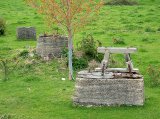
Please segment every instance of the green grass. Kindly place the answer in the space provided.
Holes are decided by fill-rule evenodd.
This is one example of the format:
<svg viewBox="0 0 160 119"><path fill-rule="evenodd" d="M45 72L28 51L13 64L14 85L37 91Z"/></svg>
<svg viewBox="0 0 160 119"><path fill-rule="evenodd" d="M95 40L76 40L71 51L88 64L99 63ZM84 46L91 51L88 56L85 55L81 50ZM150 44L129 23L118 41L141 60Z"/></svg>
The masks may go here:
<svg viewBox="0 0 160 119"><path fill-rule="evenodd" d="M95 107L91 108L83 107L76 107L72 105L72 100L71 98L74 92L74 82L66 80L62 82L61 78L68 78L67 70L57 72L57 68L60 68L59 62L56 59L47 63L39 60L31 65L25 64L24 66L25 59L23 59L16 69L10 73L8 81L4 82L0 79L0 117L4 115L11 115L11 119L159 119L160 117L160 88L150 88L149 85L150 80L146 70L149 65L154 65L160 68L160 31L158 30L160 27L160 0L140 0L140 5L136 6L104 6L101 11L99 17L89 24L81 31L80 31L75 34L75 40L74 44L83 38L87 34L91 34L103 43L103 46L118 46L127 47L131 46L136 47L140 50L132 56L135 66L139 68L141 73L144 75L145 83L145 94L146 98L145 105L141 107L132 106L134 107ZM24 49L29 46L36 47L36 41L18 41L16 38L16 28L20 26L35 26L37 30L37 35L42 34L45 32L53 32L44 23L43 16L38 15L33 9L29 7L21 0L0 0L0 16L7 20L7 31L6 36L0 37L0 57L6 57L12 55L20 49ZM124 39L125 44L113 44L113 38ZM0 68L0 77L2 80L2 72Z"/></svg>

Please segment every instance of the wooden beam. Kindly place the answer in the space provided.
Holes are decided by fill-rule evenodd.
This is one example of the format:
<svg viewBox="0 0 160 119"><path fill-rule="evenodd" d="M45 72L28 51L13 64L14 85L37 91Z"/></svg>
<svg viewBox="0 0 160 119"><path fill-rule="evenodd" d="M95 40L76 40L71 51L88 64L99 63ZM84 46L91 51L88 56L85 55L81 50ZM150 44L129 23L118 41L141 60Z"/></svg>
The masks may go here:
<svg viewBox="0 0 160 119"><path fill-rule="evenodd" d="M102 47L98 47L97 51L99 52L97 53L103 53L107 52L112 53L118 53L116 54L122 53L126 54L131 53L135 53L137 50L137 48L120 48L116 47L118 48L108 47L109 48Z"/></svg>
<svg viewBox="0 0 160 119"><path fill-rule="evenodd" d="M104 71L109 72L118 72L122 73L129 72L127 68L108 68ZM133 74L134 72L137 73L140 71L137 69L133 69L132 72ZM95 71L102 71L102 69L100 68L96 68Z"/></svg>

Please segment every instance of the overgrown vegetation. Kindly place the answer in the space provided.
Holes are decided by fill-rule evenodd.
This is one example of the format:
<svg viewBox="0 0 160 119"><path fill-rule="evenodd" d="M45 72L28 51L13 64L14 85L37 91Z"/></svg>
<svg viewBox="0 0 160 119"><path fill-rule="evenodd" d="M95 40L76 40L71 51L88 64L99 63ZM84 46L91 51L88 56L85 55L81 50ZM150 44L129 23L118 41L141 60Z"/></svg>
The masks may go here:
<svg viewBox="0 0 160 119"><path fill-rule="evenodd" d="M88 59L85 57L83 57L83 53L79 51L74 51L73 54L73 66L74 70L78 70L82 69L87 68L88 64ZM68 49L67 48L63 48L62 51L62 57L68 57ZM68 66L68 61L66 61L66 66ZM66 60L65 58L64 60Z"/></svg>
<svg viewBox="0 0 160 119"><path fill-rule="evenodd" d="M91 62L89 61L95 59L95 60L100 62L103 58L103 54L99 54L97 51L97 48L101 46L102 44L99 40L95 40L92 35L87 35L87 36L83 38L80 42L77 43L77 51L76 49L73 53L73 66L75 70L83 69L88 67L88 62ZM68 57L68 50L65 46L62 50L62 57ZM67 64L68 66L68 61Z"/></svg>
<svg viewBox="0 0 160 119"><path fill-rule="evenodd" d="M2 74L3 75L2 78L3 81L6 81L11 78L8 76L15 71L20 67L21 69L33 66L35 63L39 62L39 58L36 54L33 48L31 48L27 49L18 50L15 52L11 52L13 53L12 55L8 55L9 56L5 58L1 57L0 62L0 66ZM9 53L8 51L7 55L8 53Z"/></svg>
<svg viewBox="0 0 160 119"><path fill-rule="evenodd" d="M4 19L0 18L0 36L3 35L5 35L6 29L6 23Z"/></svg>
<svg viewBox="0 0 160 119"><path fill-rule="evenodd" d="M2 75L3 78L2 79L3 81L7 81L9 78L10 73L13 73L14 69L15 71L20 60L18 60L18 59L14 57L15 58L9 58L5 59L7 58L1 59L0 60L0 67L2 71L3 77Z"/></svg>
<svg viewBox="0 0 160 119"><path fill-rule="evenodd" d="M97 48L102 46L102 43L98 40L94 39L94 37L93 36L89 34L90 35L88 35L81 40L81 41L77 43L78 50L81 50L84 54L84 58L85 56L88 60L95 59L99 61L103 60L102 59L102 55L97 53Z"/></svg>
<svg viewBox="0 0 160 119"><path fill-rule="evenodd" d="M75 70L83 69L88 67L88 62L86 58L80 57L80 58L73 56L73 66Z"/></svg>

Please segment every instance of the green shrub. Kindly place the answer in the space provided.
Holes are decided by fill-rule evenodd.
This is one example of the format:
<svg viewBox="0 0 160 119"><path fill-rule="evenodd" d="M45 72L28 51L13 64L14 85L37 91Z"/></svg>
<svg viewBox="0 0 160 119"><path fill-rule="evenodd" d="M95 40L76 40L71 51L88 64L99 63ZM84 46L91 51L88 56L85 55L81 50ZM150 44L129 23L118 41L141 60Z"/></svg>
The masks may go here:
<svg viewBox="0 0 160 119"><path fill-rule="evenodd" d="M148 71L148 75L150 79L150 86L152 87L156 87L160 86L160 69L154 66L152 66L150 65L147 70Z"/></svg>
<svg viewBox="0 0 160 119"><path fill-rule="evenodd" d="M79 49L84 52L85 57L89 58L89 60L92 59L99 59L99 56L98 58L99 54L97 52L97 48L101 46L102 44L99 40L95 40L92 35L87 35L87 37L83 38L82 41L81 41L77 44Z"/></svg>
<svg viewBox="0 0 160 119"><path fill-rule="evenodd" d="M104 54L98 53L97 54L95 58L96 61L101 62L103 60L104 56Z"/></svg>
<svg viewBox="0 0 160 119"><path fill-rule="evenodd" d="M139 3L137 1L131 0L110 0L110 1L105 3L105 5L137 5Z"/></svg>
<svg viewBox="0 0 160 119"><path fill-rule="evenodd" d="M4 19L0 18L0 36L3 35L5 35L6 29L6 23Z"/></svg>
<svg viewBox="0 0 160 119"><path fill-rule="evenodd" d="M88 35L85 39L84 37L80 43L80 48L85 54L86 55L90 57L95 57L96 53L96 44L94 38L90 35Z"/></svg>
<svg viewBox="0 0 160 119"><path fill-rule="evenodd" d="M83 38L82 41L78 42L77 45L78 51L74 51L73 54L73 67L75 70L87 68L88 66L88 61L95 59L97 61L102 61L104 54L101 54L97 53L97 47L101 46L102 43L100 41L96 40L91 36L93 35L87 35L87 37ZM63 55L61 56L68 57L68 49L64 47L62 50L61 54ZM68 65L68 59L67 61L67 67Z"/></svg>
<svg viewBox="0 0 160 119"><path fill-rule="evenodd" d="M87 58L83 57L83 56L78 54L79 51L75 51L77 52L73 52L73 61L72 59L73 64L73 68L76 70L87 68L88 64L88 62ZM67 57L67 63L66 61L67 64L66 65L68 66L68 49L67 48L63 48L61 53L63 57Z"/></svg>
<svg viewBox="0 0 160 119"><path fill-rule="evenodd" d="M88 67L88 63L87 59L86 59L82 57L81 58L73 57L73 67L75 70L87 68Z"/></svg>
<svg viewBox="0 0 160 119"><path fill-rule="evenodd" d="M29 59L31 63L33 61L31 60L37 59L38 60L42 58L36 53L36 52L35 48L28 48L30 49L25 49L21 50L18 54L18 58L19 57L26 59Z"/></svg>

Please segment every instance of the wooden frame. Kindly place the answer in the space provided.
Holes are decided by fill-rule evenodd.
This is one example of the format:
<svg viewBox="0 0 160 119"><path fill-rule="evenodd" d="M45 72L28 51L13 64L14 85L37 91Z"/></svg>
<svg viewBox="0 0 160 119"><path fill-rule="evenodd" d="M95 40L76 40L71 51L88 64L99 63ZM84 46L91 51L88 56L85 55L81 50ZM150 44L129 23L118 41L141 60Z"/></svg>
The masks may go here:
<svg viewBox="0 0 160 119"><path fill-rule="evenodd" d="M134 69L133 66L133 65L130 55L131 53L135 53L137 50L137 48L120 48L116 47L118 48L112 47L107 47L109 48L102 47L98 47L97 51L99 52L97 53L103 53L104 55L104 57L101 63L101 67L99 68L94 69L97 71L102 71L102 74L103 76L105 71L120 72L130 72L128 73L138 72L138 69ZM108 68L108 66L110 54L124 54L126 62L127 68Z"/></svg>

